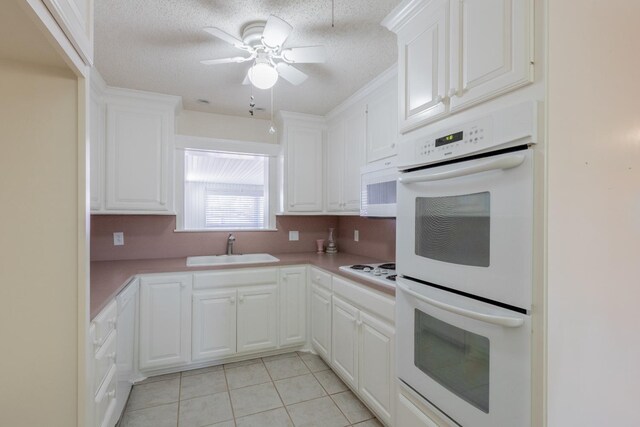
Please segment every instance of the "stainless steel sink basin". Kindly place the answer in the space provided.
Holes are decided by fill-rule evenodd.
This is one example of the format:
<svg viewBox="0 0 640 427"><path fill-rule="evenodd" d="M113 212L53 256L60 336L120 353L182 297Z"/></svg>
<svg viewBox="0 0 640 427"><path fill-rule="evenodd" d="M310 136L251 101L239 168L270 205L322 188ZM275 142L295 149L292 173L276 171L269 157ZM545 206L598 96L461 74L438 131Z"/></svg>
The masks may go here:
<svg viewBox="0 0 640 427"><path fill-rule="evenodd" d="M205 256L196 256L187 258L187 266L190 267L213 266L245 264L260 263L270 263L279 261L279 259L269 254L263 253L257 253L255 254L229 255Z"/></svg>

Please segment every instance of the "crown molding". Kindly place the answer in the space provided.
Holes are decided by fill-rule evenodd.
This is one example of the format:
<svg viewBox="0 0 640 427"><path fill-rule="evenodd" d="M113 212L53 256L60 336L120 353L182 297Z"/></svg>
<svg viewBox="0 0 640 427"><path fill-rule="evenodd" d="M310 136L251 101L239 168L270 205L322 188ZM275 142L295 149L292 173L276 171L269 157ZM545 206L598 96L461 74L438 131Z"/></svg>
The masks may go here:
<svg viewBox="0 0 640 427"><path fill-rule="evenodd" d="M386 16L380 24L396 34L419 10L424 8L434 1L432 0L407 0L401 3Z"/></svg>

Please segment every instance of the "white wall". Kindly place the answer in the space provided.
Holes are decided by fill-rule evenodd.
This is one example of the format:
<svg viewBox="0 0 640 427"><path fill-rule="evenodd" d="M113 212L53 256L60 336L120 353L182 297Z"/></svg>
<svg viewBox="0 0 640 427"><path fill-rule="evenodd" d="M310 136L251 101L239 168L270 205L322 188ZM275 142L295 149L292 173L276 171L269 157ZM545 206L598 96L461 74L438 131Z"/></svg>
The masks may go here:
<svg viewBox="0 0 640 427"><path fill-rule="evenodd" d="M231 116L187 110L182 110L177 118L176 134L183 135L245 141L271 143L277 143L276 135L270 135L268 131L270 126L270 121L256 118Z"/></svg>
<svg viewBox="0 0 640 427"><path fill-rule="evenodd" d="M640 2L630 0L590 1L549 1L548 180L548 425L552 427L589 426L640 426L640 203L640 58L637 48L640 37Z"/></svg>
<svg viewBox="0 0 640 427"><path fill-rule="evenodd" d="M78 366L84 366L84 361L78 361L78 339L82 331L78 326L79 307L83 307L83 301L78 301L80 265L85 255L79 252L80 227L84 218L80 218L79 208L85 201L79 194L79 180L85 176L78 168L78 80L69 70L28 65L0 59L0 361L0 426L42 426L69 427L78 425L78 381Z"/></svg>

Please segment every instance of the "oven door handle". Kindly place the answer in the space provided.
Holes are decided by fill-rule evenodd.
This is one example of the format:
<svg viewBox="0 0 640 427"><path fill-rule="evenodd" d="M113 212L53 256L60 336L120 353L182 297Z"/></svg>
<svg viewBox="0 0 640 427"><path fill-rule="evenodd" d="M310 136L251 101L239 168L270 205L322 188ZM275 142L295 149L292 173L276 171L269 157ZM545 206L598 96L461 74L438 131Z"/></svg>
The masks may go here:
<svg viewBox="0 0 640 427"><path fill-rule="evenodd" d="M396 282L396 285L404 292L428 304L446 311L484 322L500 326L514 328L522 326L524 322L523 318L507 316L495 315L480 313L456 306L424 296L412 290L408 287L400 282Z"/></svg>
<svg viewBox="0 0 640 427"><path fill-rule="evenodd" d="M521 154L517 154L485 161L474 165L461 167L447 171L413 176L403 176L398 178L398 182L404 184L408 184L420 182L428 182L460 177L493 170L504 170L516 167L523 163L525 159L525 155Z"/></svg>

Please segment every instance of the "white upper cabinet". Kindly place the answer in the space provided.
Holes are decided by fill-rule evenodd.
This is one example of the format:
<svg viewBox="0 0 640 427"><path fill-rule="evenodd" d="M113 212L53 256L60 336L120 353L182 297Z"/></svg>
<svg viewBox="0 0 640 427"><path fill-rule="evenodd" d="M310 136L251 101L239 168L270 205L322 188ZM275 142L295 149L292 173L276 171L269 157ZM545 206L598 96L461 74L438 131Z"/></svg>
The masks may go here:
<svg viewBox="0 0 640 427"><path fill-rule="evenodd" d="M93 213L114 214L174 214L173 154L176 111L182 103L178 97L106 87L96 73L92 73L92 84L90 105L91 177L91 208Z"/></svg>
<svg viewBox="0 0 640 427"><path fill-rule="evenodd" d="M397 83L395 78L388 82L371 96L367 103L366 132L366 162L369 163L396 155L397 151L398 128L397 124L398 110L398 100Z"/></svg>
<svg viewBox="0 0 640 427"><path fill-rule="evenodd" d="M360 198L360 169L365 163L364 155L366 135L366 112L364 108L354 108L346 114L340 116L331 122L328 129L327 136L327 211L334 212L359 212Z"/></svg>
<svg viewBox="0 0 640 427"><path fill-rule="evenodd" d="M451 111L459 110L532 82L533 78L533 70L532 27L531 23L532 13L531 0L459 0L451 2L451 66L450 73L451 97L450 101Z"/></svg>
<svg viewBox="0 0 640 427"><path fill-rule="evenodd" d="M323 212L323 165L324 145L323 141L324 127L324 118L310 115L284 112L280 112L281 142L281 154L280 183L282 188L280 206L282 213L306 213L310 214Z"/></svg>
<svg viewBox="0 0 640 427"><path fill-rule="evenodd" d="M533 81L533 51L532 0L407 0L399 5L385 19L382 24L397 34L399 55L399 129L404 133L457 111L506 93Z"/></svg>
<svg viewBox="0 0 640 427"><path fill-rule="evenodd" d="M93 0L43 0L43 2L65 34L84 62L88 65L93 65Z"/></svg>
<svg viewBox="0 0 640 427"><path fill-rule="evenodd" d="M399 101L400 111L399 124L401 131L409 130L442 115L446 112L445 98L446 94L448 26L448 0L436 0L417 14L398 34L399 69Z"/></svg>

